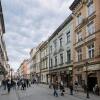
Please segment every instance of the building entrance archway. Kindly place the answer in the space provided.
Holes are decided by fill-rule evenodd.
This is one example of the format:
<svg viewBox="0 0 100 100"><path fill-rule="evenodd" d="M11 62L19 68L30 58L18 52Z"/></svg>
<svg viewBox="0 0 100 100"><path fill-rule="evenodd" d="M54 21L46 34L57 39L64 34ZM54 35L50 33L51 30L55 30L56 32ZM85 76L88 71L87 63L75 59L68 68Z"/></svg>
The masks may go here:
<svg viewBox="0 0 100 100"><path fill-rule="evenodd" d="M96 83L97 85L97 80L96 73L92 73L88 75L88 83L89 91L92 92L93 91L93 87L94 87Z"/></svg>

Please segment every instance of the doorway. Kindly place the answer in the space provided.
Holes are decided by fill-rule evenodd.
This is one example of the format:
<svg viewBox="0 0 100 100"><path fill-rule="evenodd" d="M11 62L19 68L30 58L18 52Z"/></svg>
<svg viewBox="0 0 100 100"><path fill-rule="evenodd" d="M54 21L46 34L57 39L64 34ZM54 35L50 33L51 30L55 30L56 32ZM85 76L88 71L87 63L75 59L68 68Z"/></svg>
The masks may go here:
<svg viewBox="0 0 100 100"><path fill-rule="evenodd" d="M93 86L94 88L95 84L97 84L97 77L89 76L88 77L88 81L89 91L92 92L93 90Z"/></svg>

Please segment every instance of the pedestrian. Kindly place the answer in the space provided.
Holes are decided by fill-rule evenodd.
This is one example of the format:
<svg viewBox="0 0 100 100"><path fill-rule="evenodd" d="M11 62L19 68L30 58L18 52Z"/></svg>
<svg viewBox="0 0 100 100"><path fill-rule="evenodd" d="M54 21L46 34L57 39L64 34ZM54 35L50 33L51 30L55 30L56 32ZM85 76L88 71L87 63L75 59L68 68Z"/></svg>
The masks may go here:
<svg viewBox="0 0 100 100"><path fill-rule="evenodd" d="M17 87L19 90L20 86L21 83L19 79L17 82Z"/></svg>
<svg viewBox="0 0 100 100"><path fill-rule="evenodd" d="M61 96L64 96L64 92L65 92L63 81L62 82L61 80L60 85Z"/></svg>
<svg viewBox="0 0 100 100"><path fill-rule="evenodd" d="M70 93L70 95L73 95L73 85L72 80L69 85Z"/></svg>
<svg viewBox="0 0 100 100"><path fill-rule="evenodd" d="M15 91L16 88L16 84L15 80L12 80L12 86Z"/></svg>
<svg viewBox="0 0 100 100"><path fill-rule="evenodd" d="M4 89L5 90L6 90L7 84L7 80L4 78L2 81L2 85Z"/></svg>
<svg viewBox="0 0 100 100"><path fill-rule="evenodd" d="M21 85L21 90L24 90L25 88L25 83L23 79L22 78Z"/></svg>
<svg viewBox="0 0 100 100"><path fill-rule="evenodd" d="M54 82L53 83L53 87L54 91L53 95L57 97L58 97L58 91L57 93L58 87L58 82L56 81Z"/></svg>
<svg viewBox="0 0 100 100"><path fill-rule="evenodd" d="M26 79L26 83L27 89L29 86L29 81L30 80Z"/></svg>
<svg viewBox="0 0 100 100"><path fill-rule="evenodd" d="M97 83L94 88L94 93L97 95L99 95L99 87Z"/></svg>
<svg viewBox="0 0 100 100"><path fill-rule="evenodd" d="M50 90L52 87L52 83L53 82L49 81L49 86Z"/></svg>
<svg viewBox="0 0 100 100"><path fill-rule="evenodd" d="M75 92L78 92L78 82L76 80L74 83L74 88Z"/></svg>
<svg viewBox="0 0 100 100"><path fill-rule="evenodd" d="M9 79L7 79L7 85L8 95L10 93L11 85L11 80Z"/></svg>

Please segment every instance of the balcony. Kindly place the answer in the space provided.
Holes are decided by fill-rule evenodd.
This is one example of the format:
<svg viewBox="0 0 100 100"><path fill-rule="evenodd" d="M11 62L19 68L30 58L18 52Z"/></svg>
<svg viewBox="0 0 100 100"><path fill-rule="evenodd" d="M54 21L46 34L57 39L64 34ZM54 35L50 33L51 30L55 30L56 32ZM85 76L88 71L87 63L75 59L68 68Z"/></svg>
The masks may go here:
<svg viewBox="0 0 100 100"><path fill-rule="evenodd" d="M53 54L53 55L57 55L57 50L55 50Z"/></svg>
<svg viewBox="0 0 100 100"><path fill-rule="evenodd" d="M59 49L59 53L63 51L64 51L64 47L63 49L62 45Z"/></svg>
<svg viewBox="0 0 100 100"><path fill-rule="evenodd" d="M95 34L94 33L90 35L89 35L85 38L85 42L87 42L91 40L95 39Z"/></svg>
<svg viewBox="0 0 100 100"><path fill-rule="evenodd" d="M84 44L83 38L82 40L77 42L73 45L75 45L75 49L76 48Z"/></svg>
<svg viewBox="0 0 100 100"><path fill-rule="evenodd" d="M86 24L87 24L88 20L88 18L84 18L81 22L82 23L78 24L75 28L75 31L79 30L81 28Z"/></svg>

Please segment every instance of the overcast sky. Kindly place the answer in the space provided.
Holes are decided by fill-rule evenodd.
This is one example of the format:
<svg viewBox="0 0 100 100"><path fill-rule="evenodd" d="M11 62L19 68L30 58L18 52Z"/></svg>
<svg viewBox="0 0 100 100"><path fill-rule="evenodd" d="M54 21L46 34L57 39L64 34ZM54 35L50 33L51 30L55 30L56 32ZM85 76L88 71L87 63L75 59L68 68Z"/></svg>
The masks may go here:
<svg viewBox="0 0 100 100"><path fill-rule="evenodd" d="M24 59L29 58L29 53L30 49L36 46L42 41L47 39L55 30L67 17L71 12L69 9L70 4L74 1L72 0L1 0L3 9L5 23L6 33L4 36L6 44L7 51L9 59L9 62L10 66L16 70L20 65L20 64Z"/></svg>

